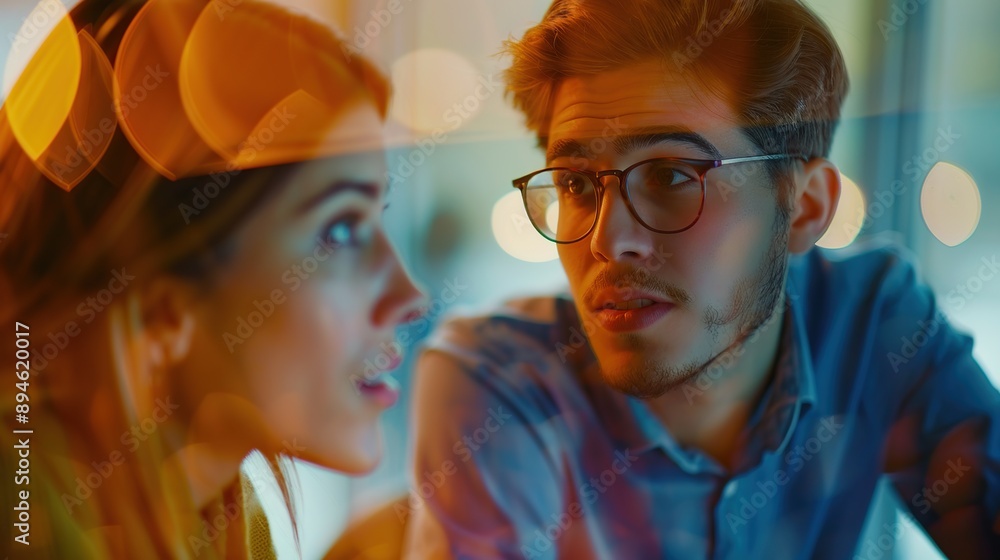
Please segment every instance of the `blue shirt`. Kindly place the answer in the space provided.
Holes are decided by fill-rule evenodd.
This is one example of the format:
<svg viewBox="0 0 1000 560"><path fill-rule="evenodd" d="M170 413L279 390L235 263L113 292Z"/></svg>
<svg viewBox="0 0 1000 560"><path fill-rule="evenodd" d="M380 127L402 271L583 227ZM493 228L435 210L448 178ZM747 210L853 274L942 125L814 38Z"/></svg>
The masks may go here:
<svg viewBox="0 0 1000 560"><path fill-rule="evenodd" d="M849 559L860 548L858 540L878 480L887 473L917 521L930 527L946 512L969 506L985 527L1000 522L1000 395L971 355L972 339L956 331L938 310L932 292L918 281L913 264L896 248L878 247L850 252L816 249L790 260L783 324L767 326L782 329L779 354L770 382L747 424L731 471L698 449L681 447L643 401L612 390L602 382L572 302L564 296L515 300L490 316L453 319L439 328L417 367L412 430L412 492L407 509L407 558L724 559ZM678 389L692 394L709 389L719 371L711 368Z"/></svg>

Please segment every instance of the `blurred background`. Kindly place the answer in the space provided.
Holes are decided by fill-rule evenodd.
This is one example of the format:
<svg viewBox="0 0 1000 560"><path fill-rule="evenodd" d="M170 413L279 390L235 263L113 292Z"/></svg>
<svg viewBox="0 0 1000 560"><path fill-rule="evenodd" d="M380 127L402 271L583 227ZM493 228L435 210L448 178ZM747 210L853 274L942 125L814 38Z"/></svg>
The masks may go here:
<svg viewBox="0 0 1000 560"><path fill-rule="evenodd" d="M986 281L976 276L983 262L1000 254L1000 152L996 134L1000 124L1000 3L990 0L806 0L833 31L846 58L852 85L832 155L844 174L845 189L837 220L820 244L832 248L846 247L872 235L890 235L917 254L924 279L934 288L943 312L975 337L975 356L1000 387L1000 277ZM518 114L505 104L500 74L508 62L496 55L505 39L519 36L544 14L548 0L271 0L308 13L339 28L354 49L377 62L392 79L395 91L388 127L393 146L388 163L395 188L385 220L405 262L433 299L429 316L436 323L443 314L484 308L510 297L557 290L566 283L554 249L531 228L509 180L542 166L544 160ZM397 374L404 387L404 401L384 416L386 457L370 476L352 479L300 464L300 527L303 558L319 558L351 520L406 492L407 395L413 358L430 329L427 322L411 329L407 360ZM0 0L0 59L4 96L27 59L25 49L12 49L39 32L32 23L35 0ZM882 558L942 558L920 530L907 525ZM261 490L283 558L295 557L290 527L277 494ZM883 523L897 523L899 498L883 489L869 515L869 530L860 543L884 535ZM265 481L256 464L245 466L254 481ZM72 8L73 0L43 0L40 7L56 2Z"/></svg>

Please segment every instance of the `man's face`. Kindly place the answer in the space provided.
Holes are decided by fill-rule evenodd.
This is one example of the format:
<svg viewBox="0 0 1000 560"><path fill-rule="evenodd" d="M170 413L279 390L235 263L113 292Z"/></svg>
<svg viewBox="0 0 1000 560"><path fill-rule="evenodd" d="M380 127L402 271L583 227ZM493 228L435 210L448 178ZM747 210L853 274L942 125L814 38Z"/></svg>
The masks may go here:
<svg viewBox="0 0 1000 560"><path fill-rule="evenodd" d="M643 398L655 397L695 376L724 351L747 338L771 316L783 290L788 248L788 214L779 208L777 190L765 168L756 163L742 163L709 170L703 213L694 226L679 234L657 234L643 227L630 215L614 177L605 177L599 218L592 232L579 242L559 246L559 256L570 283L570 289L607 383L618 389ZM727 103L682 76L669 72L657 62L647 62L592 76L567 78L557 87L548 137L548 165L601 170L623 168L646 159L666 156L707 159L756 155L762 153L739 128L737 116Z"/></svg>

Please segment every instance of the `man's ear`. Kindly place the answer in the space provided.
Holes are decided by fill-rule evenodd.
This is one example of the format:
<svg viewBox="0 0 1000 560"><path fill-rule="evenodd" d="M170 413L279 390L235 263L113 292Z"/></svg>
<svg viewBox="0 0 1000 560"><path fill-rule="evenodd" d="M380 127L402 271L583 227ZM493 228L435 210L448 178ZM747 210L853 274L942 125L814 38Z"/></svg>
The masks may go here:
<svg viewBox="0 0 1000 560"><path fill-rule="evenodd" d="M189 353L195 329L194 290L190 285L181 280L168 277L160 277L144 286L140 295L140 312L150 360L154 367L170 367L183 361Z"/></svg>
<svg viewBox="0 0 1000 560"><path fill-rule="evenodd" d="M837 167L827 159L819 157L811 159L805 163L802 170L795 173L796 182L790 224L789 252L799 254L809 251L827 230L833 218L839 202L841 188L840 173Z"/></svg>

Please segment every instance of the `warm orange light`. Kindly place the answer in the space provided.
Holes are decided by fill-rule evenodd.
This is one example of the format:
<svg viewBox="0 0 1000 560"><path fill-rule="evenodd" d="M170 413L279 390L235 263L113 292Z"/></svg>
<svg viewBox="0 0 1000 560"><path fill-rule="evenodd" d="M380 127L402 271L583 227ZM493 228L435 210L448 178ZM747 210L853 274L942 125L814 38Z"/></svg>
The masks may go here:
<svg viewBox="0 0 1000 560"><path fill-rule="evenodd" d="M8 118L13 134L27 154L37 161L49 147L68 119L76 96L81 74L82 56L76 29L68 16L62 16L12 87L5 104ZM25 25L30 24L33 17L29 15Z"/></svg>
<svg viewBox="0 0 1000 560"><path fill-rule="evenodd" d="M361 92L346 66L318 52L322 43L309 36L309 29L296 29L292 18L279 12L269 15L272 25L261 25L262 14L254 13L258 8L245 5L220 19L211 7L205 9L194 24L187 38L179 69L179 86L184 109L194 127L205 142L228 160L237 159L249 141L256 152L254 164L279 163L309 158L312 154L299 152L321 144L327 132L327 127L338 114L361 97ZM259 138L253 136L254 130L260 130L262 121L267 134ZM286 108L289 99L296 100L296 112ZM273 121L272 130L266 127Z"/></svg>
<svg viewBox="0 0 1000 560"><path fill-rule="evenodd" d="M931 170L925 179L921 193L921 210L926 224L935 237L947 246L956 246L964 242L976 231L981 217L982 205L979 189L974 179L966 171L955 165L940 161Z"/></svg>
<svg viewBox="0 0 1000 560"><path fill-rule="evenodd" d="M413 130L426 133L435 131L448 132L459 128L480 112L489 92L480 82L475 66L464 57L455 52L443 49L430 48L413 51L400 57L392 66L392 82L396 92L390 110L391 115L398 121Z"/></svg>
<svg viewBox="0 0 1000 560"><path fill-rule="evenodd" d="M854 181L842 174L841 179L841 196L833 220L825 234L816 244L821 247L832 249L844 248L853 243L858 236L864 223L864 219L866 212L866 202L862 191Z"/></svg>
<svg viewBox="0 0 1000 560"><path fill-rule="evenodd" d="M512 191L498 200L493 207L492 216L492 230L495 238L500 247L506 252L517 259L528 262L544 262L556 259L558 255L555 244L542 237L532 226L524 209L520 192Z"/></svg>
<svg viewBox="0 0 1000 560"><path fill-rule="evenodd" d="M124 34L115 64L121 124L126 135L146 161L165 177L174 178L301 161L323 156L370 150L381 145L367 124L344 120L369 98L330 31L310 24L269 3L243 3L236 9L224 0L148 0Z"/></svg>

